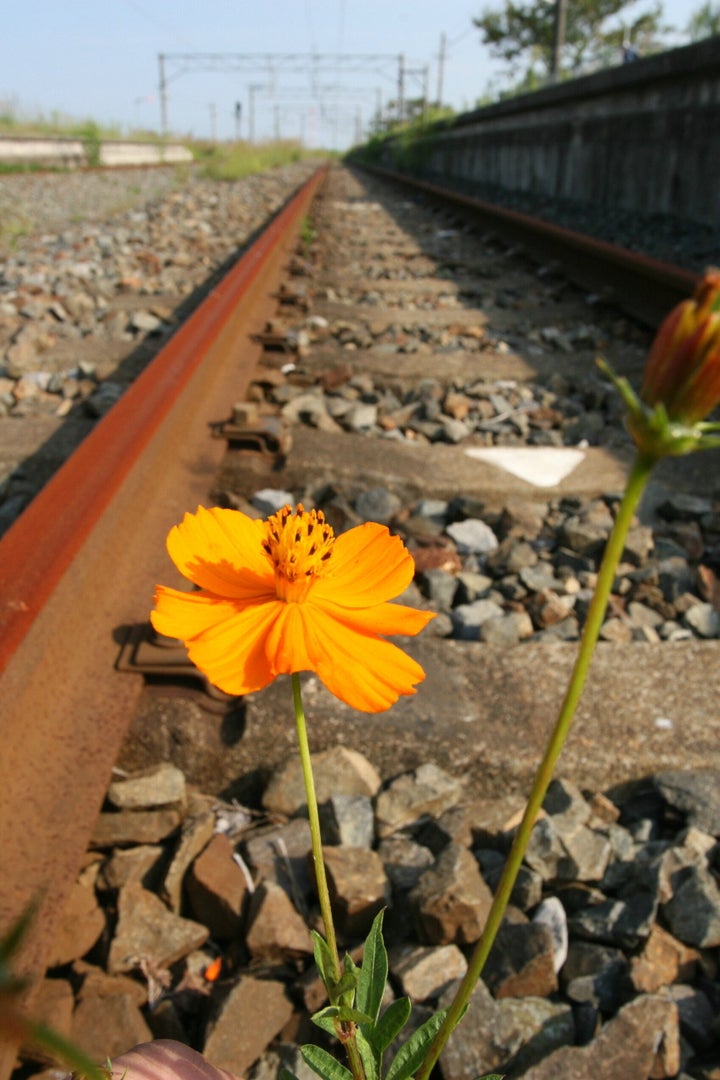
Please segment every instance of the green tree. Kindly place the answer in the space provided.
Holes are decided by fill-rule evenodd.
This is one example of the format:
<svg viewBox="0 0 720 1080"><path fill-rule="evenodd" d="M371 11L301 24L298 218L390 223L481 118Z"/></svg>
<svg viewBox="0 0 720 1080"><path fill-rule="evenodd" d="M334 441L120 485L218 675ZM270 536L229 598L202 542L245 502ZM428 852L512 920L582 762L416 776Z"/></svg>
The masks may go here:
<svg viewBox="0 0 720 1080"><path fill-rule="evenodd" d="M713 3L708 0L692 14L687 25L687 33L692 41L697 41L707 37L720 34L720 3Z"/></svg>
<svg viewBox="0 0 720 1080"><path fill-rule="evenodd" d="M564 69L574 71L588 65L604 65L620 59L624 45L630 44L641 54L656 50L661 35L665 28L661 26L661 7L659 3L639 15L631 17L622 10L632 5L633 0L568 0L561 62ZM489 45L492 55L512 63L523 58L528 65L524 80L531 82L533 76L552 72L555 22L555 3L513 2L509 0L501 10L487 9L472 21L482 33L483 43Z"/></svg>

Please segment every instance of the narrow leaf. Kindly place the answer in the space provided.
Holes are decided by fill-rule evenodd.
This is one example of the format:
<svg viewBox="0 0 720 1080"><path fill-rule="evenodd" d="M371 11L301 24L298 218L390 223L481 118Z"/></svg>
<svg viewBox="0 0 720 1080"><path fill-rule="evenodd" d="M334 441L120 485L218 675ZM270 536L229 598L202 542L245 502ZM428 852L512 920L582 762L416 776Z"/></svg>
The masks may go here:
<svg viewBox="0 0 720 1080"><path fill-rule="evenodd" d="M335 1000L347 994L351 1002L354 1001L357 983L357 976L352 972L346 971L338 982L332 984L333 990L333 996Z"/></svg>
<svg viewBox="0 0 720 1080"><path fill-rule="evenodd" d="M485 1074L481 1077L476 1078L476 1080L505 1080L505 1074L500 1074L495 1073L491 1074Z"/></svg>
<svg viewBox="0 0 720 1080"><path fill-rule="evenodd" d="M377 1021L373 1029L368 1033L368 1037L372 1044L380 1054L384 1051L406 1024L410 1016L412 1006L409 998L405 997L392 1002Z"/></svg>
<svg viewBox="0 0 720 1080"><path fill-rule="evenodd" d="M372 1018L366 1014L359 1012L358 1010L345 1005L340 1005L338 1009L338 1016L339 1020L352 1022L358 1025L362 1024L365 1025L372 1024Z"/></svg>
<svg viewBox="0 0 720 1080"><path fill-rule="evenodd" d="M297 1080L297 1077L289 1070L282 1065L279 1071L277 1080Z"/></svg>
<svg viewBox="0 0 720 1080"><path fill-rule="evenodd" d="M442 1010L433 1016L414 1032L398 1052L387 1072L385 1080L407 1080L414 1075L424 1059L426 1052L445 1017L447 1010Z"/></svg>
<svg viewBox="0 0 720 1080"><path fill-rule="evenodd" d="M382 927L384 911L380 911L375 918L365 944L357 991L357 1006L359 1010L371 1016L374 1022L377 1018L385 991L388 968L388 958L382 934Z"/></svg>
<svg viewBox="0 0 720 1080"><path fill-rule="evenodd" d="M338 1016L339 1010L337 1006L328 1006L314 1013L311 1017L312 1022L325 1031L334 1036L336 1036L335 1020Z"/></svg>
<svg viewBox="0 0 720 1080"><path fill-rule="evenodd" d="M355 1035L356 1046L359 1052L365 1074L366 1080L379 1080L381 1064L381 1056L375 1049L363 1034L362 1030L358 1029Z"/></svg>
<svg viewBox="0 0 720 1080"><path fill-rule="evenodd" d="M311 1045L301 1046L301 1053L304 1060L311 1069L324 1080L352 1080L352 1074L324 1049Z"/></svg>
<svg viewBox="0 0 720 1080"><path fill-rule="evenodd" d="M324 984L328 989L333 982L335 976L334 961L330 950L324 938L316 931L311 931L311 935L313 940L313 949L315 962Z"/></svg>

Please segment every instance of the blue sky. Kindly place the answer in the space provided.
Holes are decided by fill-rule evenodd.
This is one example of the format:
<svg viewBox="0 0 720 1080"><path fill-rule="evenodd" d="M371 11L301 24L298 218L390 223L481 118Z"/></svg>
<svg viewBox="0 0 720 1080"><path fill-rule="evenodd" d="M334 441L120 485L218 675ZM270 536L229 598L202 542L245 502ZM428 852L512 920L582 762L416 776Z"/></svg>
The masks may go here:
<svg viewBox="0 0 720 1080"><path fill-rule="evenodd" d="M504 67L491 59L471 21L487 7L502 6L498 0L184 0L0 0L0 109L9 105L22 114L59 112L77 118L91 117L104 123L160 129L158 54L200 53L279 54L371 54L379 58L354 70L348 62L342 70L316 72L296 72L246 64L241 71L182 71L179 64L168 60L167 119L172 132L232 138L236 130L235 103L241 103L241 135L247 138L251 111L255 138L303 136L308 145L347 147L369 120L379 101L385 104L397 95L398 54L405 54L407 96L420 96L426 65L431 98L437 94L441 34L447 35L442 100L458 109L469 108L491 87L499 90L506 82ZM664 0L663 9L666 22L682 30L702 0ZM651 5L651 0L636 0L628 10L637 14Z"/></svg>

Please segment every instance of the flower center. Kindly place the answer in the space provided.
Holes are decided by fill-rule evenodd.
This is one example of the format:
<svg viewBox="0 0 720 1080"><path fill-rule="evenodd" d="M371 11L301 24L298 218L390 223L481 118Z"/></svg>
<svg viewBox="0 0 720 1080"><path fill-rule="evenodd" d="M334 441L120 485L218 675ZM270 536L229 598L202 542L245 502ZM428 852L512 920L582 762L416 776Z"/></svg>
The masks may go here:
<svg viewBox="0 0 720 1080"><path fill-rule="evenodd" d="M333 529L326 522L322 511L306 510L299 503L295 513L289 505L270 516L266 524L266 536L261 545L275 565L277 596L287 601L300 601L306 596L313 579L325 573L331 556L334 539Z"/></svg>

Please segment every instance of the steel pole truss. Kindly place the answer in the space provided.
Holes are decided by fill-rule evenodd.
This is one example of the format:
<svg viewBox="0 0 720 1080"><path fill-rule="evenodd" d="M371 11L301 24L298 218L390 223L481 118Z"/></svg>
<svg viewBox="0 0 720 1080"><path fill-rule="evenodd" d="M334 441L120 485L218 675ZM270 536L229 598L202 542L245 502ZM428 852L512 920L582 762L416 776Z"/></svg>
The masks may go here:
<svg viewBox="0 0 720 1080"><path fill-rule="evenodd" d="M168 131L167 87L169 83L190 72L262 72L271 84L278 74L296 73L307 74L312 79L324 74L337 72L370 74L384 78L402 80L403 58L396 54L376 53L162 53L158 54L159 97L161 113L161 128L164 136Z"/></svg>

